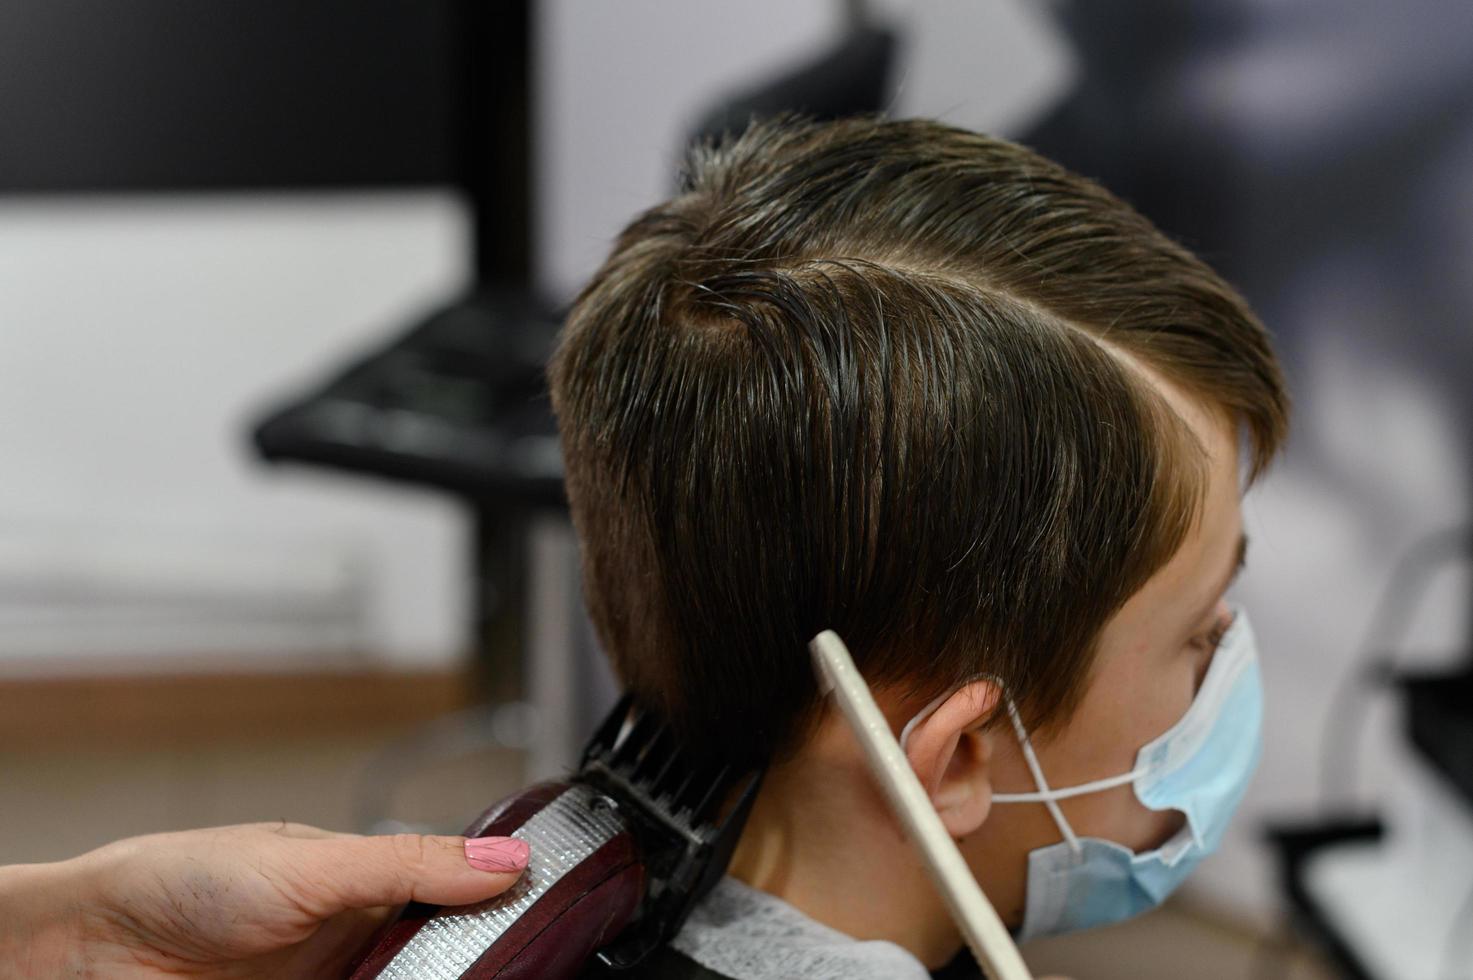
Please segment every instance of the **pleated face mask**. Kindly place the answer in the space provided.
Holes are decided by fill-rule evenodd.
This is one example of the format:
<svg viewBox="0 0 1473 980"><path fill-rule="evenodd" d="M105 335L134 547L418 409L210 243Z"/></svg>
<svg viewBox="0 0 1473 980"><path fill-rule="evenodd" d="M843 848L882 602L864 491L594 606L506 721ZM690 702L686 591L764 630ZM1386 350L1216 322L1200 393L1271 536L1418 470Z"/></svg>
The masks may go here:
<svg viewBox="0 0 1473 980"><path fill-rule="evenodd" d="M1201 859L1217 849L1261 756L1263 699L1255 637L1246 615L1239 609L1221 639L1193 702L1177 724L1139 749L1132 771L1070 787L1050 787L1013 702L1006 702L1011 721L1037 788L1035 793L993 794L992 803L1044 803L1064 839L1029 853L1024 917L1018 937L1021 941L1119 922L1158 906L1190 873ZM1142 805L1155 811L1178 810L1187 818L1181 830L1160 847L1141 853L1107 839L1077 836L1056 801L1129 784ZM913 727L935 709L933 704L912 719L901 733L902 747Z"/></svg>

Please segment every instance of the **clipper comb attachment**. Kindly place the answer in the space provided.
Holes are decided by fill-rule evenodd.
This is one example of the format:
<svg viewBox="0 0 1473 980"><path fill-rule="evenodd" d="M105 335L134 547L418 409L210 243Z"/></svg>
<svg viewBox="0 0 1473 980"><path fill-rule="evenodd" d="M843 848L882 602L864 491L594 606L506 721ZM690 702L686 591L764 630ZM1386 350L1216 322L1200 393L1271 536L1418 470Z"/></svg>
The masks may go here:
<svg viewBox="0 0 1473 980"><path fill-rule="evenodd" d="M626 694L586 747L577 780L600 788L623 814L641 848L648 884L645 899L634 923L613 943L598 952L598 958L611 969L628 969L676 935L692 908L723 876L761 784L762 773L735 774L729 767L704 761L698 754L680 746L666 722L635 704ZM733 795L732 806L723 818L720 811Z"/></svg>

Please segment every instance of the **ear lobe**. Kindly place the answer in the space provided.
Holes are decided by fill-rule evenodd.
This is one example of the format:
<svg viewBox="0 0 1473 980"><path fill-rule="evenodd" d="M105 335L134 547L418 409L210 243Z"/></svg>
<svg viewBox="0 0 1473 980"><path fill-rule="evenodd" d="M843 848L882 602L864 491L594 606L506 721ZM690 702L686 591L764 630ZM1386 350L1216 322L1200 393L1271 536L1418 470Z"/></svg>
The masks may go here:
<svg viewBox="0 0 1473 980"><path fill-rule="evenodd" d="M1002 693L994 682L977 679L961 687L912 724L906 744L907 758L952 837L962 837L976 830L985 820L991 806L990 764L991 754L990 737L976 731L998 707Z"/></svg>

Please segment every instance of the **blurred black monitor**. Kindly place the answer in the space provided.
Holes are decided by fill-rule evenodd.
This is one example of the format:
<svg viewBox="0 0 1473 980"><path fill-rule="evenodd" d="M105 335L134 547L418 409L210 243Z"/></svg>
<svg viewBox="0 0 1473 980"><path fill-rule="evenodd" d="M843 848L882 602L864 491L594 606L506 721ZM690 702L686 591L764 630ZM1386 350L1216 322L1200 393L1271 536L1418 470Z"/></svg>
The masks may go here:
<svg viewBox="0 0 1473 980"><path fill-rule="evenodd" d="M215 191L455 186L466 191L475 209L480 263L490 278L524 280L527 249L527 55L529 3L454 0L8 0L0 5L0 194Z"/></svg>

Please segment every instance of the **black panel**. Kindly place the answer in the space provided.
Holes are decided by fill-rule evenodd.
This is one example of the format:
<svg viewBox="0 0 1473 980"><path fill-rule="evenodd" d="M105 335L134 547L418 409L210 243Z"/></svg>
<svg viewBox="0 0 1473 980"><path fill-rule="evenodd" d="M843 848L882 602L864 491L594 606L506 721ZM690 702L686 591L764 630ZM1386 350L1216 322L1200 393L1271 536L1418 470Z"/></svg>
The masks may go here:
<svg viewBox="0 0 1473 980"><path fill-rule="evenodd" d="M1411 742L1452 787L1462 794L1464 804L1473 812L1473 669L1464 668L1452 673L1403 676L1398 680L1406 695L1406 713L1407 733Z"/></svg>
<svg viewBox="0 0 1473 980"><path fill-rule="evenodd" d="M447 0L7 0L0 4L0 192L442 184L456 178L454 119L459 72L455 7Z"/></svg>

